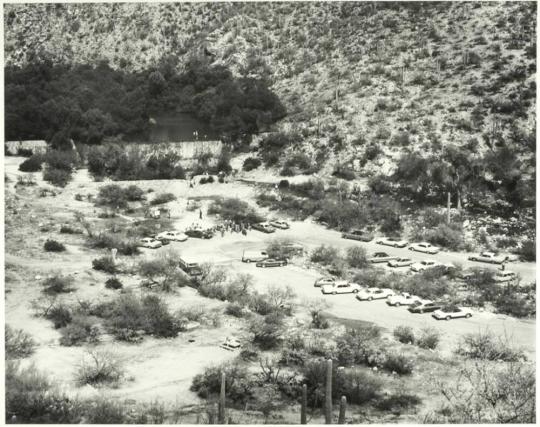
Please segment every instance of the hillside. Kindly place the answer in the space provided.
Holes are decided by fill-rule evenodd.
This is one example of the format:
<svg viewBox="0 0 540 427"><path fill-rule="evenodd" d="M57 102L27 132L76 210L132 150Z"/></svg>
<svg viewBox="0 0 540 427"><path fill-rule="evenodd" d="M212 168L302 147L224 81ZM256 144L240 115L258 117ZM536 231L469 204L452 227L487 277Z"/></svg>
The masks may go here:
<svg viewBox="0 0 540 427"><path fill-rule="evenodd" d="M204 56L215 65L226 65L235 75L263 77L288 110L288 116L277 124L277 129L300 132L305 150L322 158L343 162L358 159L366 174L391 168L399 153L413 149L426 153L435 152L450 142L483 152L499 145L510 146L520 157L530 159L535 146L536 3L532 2L478 3L332 3L209 3L199 4L5 5L6 64L23 64L36 58L49 58L54 62L95 64L105 58L113 68L136 71L154 67L161 59L172 55L178 57L181 65L194 56Z"/></svg>

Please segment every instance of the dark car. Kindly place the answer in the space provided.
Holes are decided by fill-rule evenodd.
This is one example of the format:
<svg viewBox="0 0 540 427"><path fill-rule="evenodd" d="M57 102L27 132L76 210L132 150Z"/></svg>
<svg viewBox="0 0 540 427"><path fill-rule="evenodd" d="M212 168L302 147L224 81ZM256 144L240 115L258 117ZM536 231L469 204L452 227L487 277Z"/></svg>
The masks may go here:
<svg viewBox="0 0 540 427"><path fill-rule="evenodd" d="M168 245L170 244L170 240L166 238L155 238L161 242L164 247L164 245Z"/></svg>
<svg viewBox="0 0 540 427"><path fill-rule="evenodd" d="M284 266L288 264L288 261L285 259L267 259L256 263L256 266L264 268L269 267L275 267Z"/></svg>
<svg viewBox="0 0 540 427"><path fill-rule="evenodd" d="M196 238L209 239L213 237L213 232L210 230L194 229L190 229L185 231L185 234L191 238Z"/></svg>
<svg viewBox="0 0 540 427"><path fill-rule="evenodd" d="M442 309L443 306L444 305L440 303L427 301L428 302L419 302L409 306L408 310L412 313L423 313L434 312L434 311Z"/></svg>
<svg viewBox="0 0 540 427"><path fill-rule="evenodd" d="M385 263L392 260L396 260L400 257L395 256L391 256L385 252L377 252L373 254L372 254L370 258L368 258L368 261L372 263Z"/></svg>
<svg viewBox="0 0 540 427"><path fill-rule="evenodd" d="M352 231L342 233L342 238L356 240L367 242L371 241L375 237L371 233L360 230L350 230Z"/></svg>

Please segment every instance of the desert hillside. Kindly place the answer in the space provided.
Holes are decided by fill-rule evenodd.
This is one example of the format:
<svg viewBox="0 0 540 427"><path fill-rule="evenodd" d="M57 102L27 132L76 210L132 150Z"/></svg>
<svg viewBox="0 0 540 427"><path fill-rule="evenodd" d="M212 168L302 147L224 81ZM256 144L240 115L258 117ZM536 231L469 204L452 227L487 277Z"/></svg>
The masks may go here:
<svg viewBox="0 0 540 427"><path fill-rule="evenodd" d="M105 58L113 68L136 70L152 68L164 57L174 55L183 63L195 55L204 55L215 64L223 64L238 75L263 77L286 106L289 115L278 123L278 129L299 131L306 145L325 152L331 148L341 162L362 157L374 144L384 148L367 167L378 168L389 163L383 160L397 151L413 147L424 152L436 151L446 143L467 144L485 150L496 144L508 144L525 155L535 149L527 140L533 138L535 109L536 3L530 2L481 3L309 3L176 4L5 5L6 64L22 64L40 57L66 63L96 63Z"/></svg>

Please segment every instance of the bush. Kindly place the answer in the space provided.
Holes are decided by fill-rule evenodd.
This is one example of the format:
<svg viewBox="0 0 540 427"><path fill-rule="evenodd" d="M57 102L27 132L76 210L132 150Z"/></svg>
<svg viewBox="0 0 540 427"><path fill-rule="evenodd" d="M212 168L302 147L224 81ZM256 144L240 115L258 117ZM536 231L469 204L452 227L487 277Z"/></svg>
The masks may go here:
<svg viewBox="0 0 540 427"><path fill-rule="evenodd" d="M196 375L193 379L190 390L196 393L200 398L207 399L218 396L221 388L221 381L222 373L226 372L226 396L232 403L244 403L252 398L253 390L253 383L248 370L236 363L232 363L208 368L201 374Z"/></svg>
<svg viewBox="0 0 540 427"><path fill-rule="evenodd" d="M43 284L43 291L49 294L67 293L73 291L73 277L69 276L65 276L55 275L44 280Z"/></svg>
<svg viewBox="0 0 540 427"><path fill-rule="evenodd" d="M282 190L287 189L290 187L290 184L288 180L280 180L279 184L278 185L278 189Z"/></svg>
<svg viewBox="0 0 540 427"><path fill-rule="evenodd" d="M27 159L20 164L18 170L24 172L36 172L41 170L42 168L43 159L42 156L37 155L33 155L33 156Z"/></svg>
<svg viewBox="0 0 540 427"><path fill-rule="evenodd" d="M123 239L119 236L108 233L100 233L96 236L92 237L90 243L93 248L107 249L111 249L116 248L119 253L127 256L136 255L140 253L140 252L137 240L131 239ZM133 229L129 231L133 231Z"/></svg>
<svg viewBox="0 0 540 427"><path fill-rule="evenodd" d="M229 303L226 308L225 313L232 316L240 318L245 316L245 310L244 308L241 304L235 303Z"/></svg>
<svg viewBox="0 0 540 427"><path fill-rule="evenodd" d="M412 345L415 341L415 338L414 333L412 328L408 326L399 326L394 329L393 334L394 336L399 342L407 344L411 343Z"/></svg>
<svg viewBox="0 0 540 427"><path fill-rule="evenodd" d="M413 361L409 359L403 354L390 353L386 355L386 357L383 363L383 368L390 372L395 372L399 375L407 375L412 373L413 369Z"/></svg>
<svg viewBox="0 0 540 427"><path fill-rule="evenodd" d="M66 250L65 246L63 244L51 239L49 239L45 242L44 246L44 250L50 252L61 252Z"/></svg>
<svg viewBox="0 0 540 427"><path fill-rule="evenodd" d="M242 167L244 171L250 171L258 168L262 163L260 159L258 158L253 157L249 157L244 160L243 165Z"/></svg>
<svg viewBox="0 0 540 427"><path fill-rule="evenodd" d="M60 344L64 346L72 346L79 345L83 343L97 343L99 340L99 329L88 317L80 316L74 316L69 324L64 327L60 330L61 335Z"/></svg>
<svg viewBox="0 0 540 427"><path fill-rule="evenodd" d="M78 229L72 227L68 225L62 225L60 229L60 233L65 234L82 234L82 231Z"/></svg>
<svg viewBox="0 0 540 427"><path fill-rule="evenodd" d="M362 247L358 246L352 246L347 249L346 258L348 265L353 268L357 268L361 269L369 266L366 250Z"/></svg>
<svg viewBox="0 0 540 427"><path fill-rule="evenodd" d="M310 261L324 265L330 265L337 260L342 259L338 249L331 246L321 245L313 250L310 256Z"/></svg>
<svg viewBox="0 0 540 427"><path fill-rule="evenodd" d="M97 197L97 204L121 209L127 207L127 191L120 186L115 184L110 184L104 186L100 188Z"/></svg>
<svg viewBox="0 0 540 427"><path fill-rule="evenodd" d="M250 331L253 335L253 343L259 346L263 350L270 350L275 348L280 345L283 339L283 322L282 315L278 313L272 313L265 316L262 320L258 319L253 320L250 326Z"/></svg>
<svg viewBox="0 0 540 427"><path fill-rule="evenodd" d="M157 194L150 202L151 205L157 205L167 203L176 200L176 196L173 195L175 194L169 193L160 193L162 194Z"/></svg>
<svg viewBox="0 0 540 427"><path fill-rule="evenodd" d="M423 401L416 395L410 394L400 391L396 394L392 394L379 399L374 406L381 411L394 413L394 414L398 415L404 410L410 409L420 404Z"/></svg>
<svg viewBox="0 0 540 427"><path fill-rule="evenodd" d="M62 304L59 304L54 306L47 312L46 317L47 319L52 321L55 329L63 328L69 324L72 320L72 314L70 308Z"/></svg>
<svg viewBox="0 0 540 427"><path fill-rule="evenodd" d="M34 154L33 153L32 149L17 148L17 155L19 156L26 157L30 157Z"/></svg>
<svg viewBox="0 0 540 427"><path fill-rule="evenodd" d="M76 379L79 385L115 385L122 379L124 372L121 361L111 353L103 351L91 350L87 352L76 374Z"/></svg>
<svg viewBox="0 0 540 427"><path fill-rule="evenodd" d="M528 239L530 240L525 240L522 244L518 252L518 253L523 261L534 262L536 261L536 244L535 240Z"/></svg>
<svg viewBox="0 0 540 427"><path fill-rule="evenodd" d="M125 196L128 201L141 201L145 199L144 192L141 188L135 185L129 185L124 191Z"/></svg>
<svg viewBox="0 0 540 427"><path fill-rule="evenodd" d="M526 358L523 351L514 348L509 344L507 340L495 336L489 332L478 332L464 335L461 339L456 350L456 354L472 359L490 360L494 361L501 360L507 362L518 362Z"/></svg>
<svg viewBox="0 0 540 427"><path fill-rule="evenodd" d="M25 358L30 356L34 353L36 344L29 334L20 329L12 329L9 325L5 324L5 360Z"/></svg>
<svg viewBox="0 0 540 427"><path fill-rule="evenodd" d="M435 245L441 246L448 249L453 250L458 250L462 248L464 244L464 237L463 232L464 231L452 224L440 224L433 230L429 230L425 236L425 240Z"/></svg>
<svg viewBox="0 0 540 427"><path fill-rule="evenodd" d="M114 277L107 279L107 281L105 283L105 287L109 289L116 289L114 290L120 289L124 286L123 285L120 281L120 280L115 277Z"/></svg>
<svg viewBox="0 0 540 427"><path fill-rule="evenodd" d="M356 178L354 171L342 165L337 165L333 172L332 171L332 176L338 177L348 181L353 180Z"/></svg>
<svg viewBox="0 0 540 427"><path fill-rule="evenodd" d="M47 165L43 173L43 179L48 182L56 186L65 187L71 179L71 173L65 170L59 169L55 169Z"/></svg>
<svg viewBox="0 0 540 427"><path fill-rule="evenodd" d="M432 349L432 350L436 349L439 343L440 339L440 335L438 331L434 329L430 328L425 328L421 330L421 333L417 340L416 344L421 348L426 349Z"/></svg>
<svg viewBox="0 0 540 427"><path fill-rule="evenodd" d="M531 317L535 315L536 311L536 307L534 301L530 301L523 295L519 295L519 288L515 287L509 287L504 289L504 291L498 294L493 302L497 312L520 318L525 317Z"/></svg>
<svg viewBox="0 0 540 427"><path fill-rule="evenodd" d="M103 271L110 274L116 274L118 270L113 260L112 256L102 256L104 257L97 258L92 261L92 265L93 269L100 271Z"/></svg>
<svg viewBox="0 0 540 427"><path fill-rule="evenodd" d="M208 210L208 214L219 215L222 220L230 220L237 222L258 223L264 221L264 218L259 215L254 209L250 207L248 203L242 200L235 198L219 198L212 203Z"/></svg>

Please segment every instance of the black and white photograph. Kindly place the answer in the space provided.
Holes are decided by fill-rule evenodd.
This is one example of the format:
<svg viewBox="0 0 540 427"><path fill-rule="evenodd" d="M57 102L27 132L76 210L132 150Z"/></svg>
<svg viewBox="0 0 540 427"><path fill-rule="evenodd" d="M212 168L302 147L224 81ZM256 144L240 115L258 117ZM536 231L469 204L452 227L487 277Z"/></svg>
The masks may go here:
<svg viewBox="0 0 540 427"><path fill-rule="evenodd" d="M537 1L440 1L26 2L3 2L4 272L4 415L6 424L536 424L536 115Z"/></svg>

